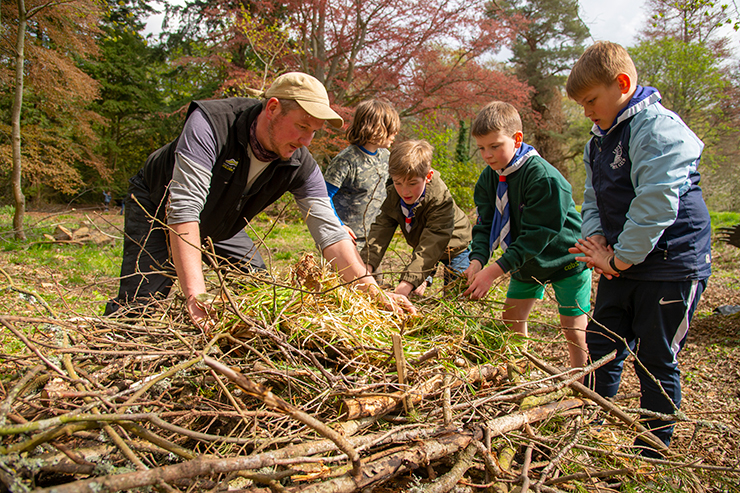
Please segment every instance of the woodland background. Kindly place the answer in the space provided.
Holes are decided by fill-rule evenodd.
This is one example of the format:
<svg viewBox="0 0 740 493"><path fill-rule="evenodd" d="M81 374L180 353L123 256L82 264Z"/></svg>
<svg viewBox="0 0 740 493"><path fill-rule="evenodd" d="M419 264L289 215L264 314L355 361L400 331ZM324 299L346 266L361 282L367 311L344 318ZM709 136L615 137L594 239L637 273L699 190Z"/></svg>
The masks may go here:
<svg viewBox="0 0 740 493"><path fill-rule="evenodd" d="M401 138L425 138L435 146L434 163L464 210L472 211L472 188L483 165L469 138L470 121L483 104L496 98L514 104L524 117L526 138L571 181L577 203L583 187L582 151L591 125L580 109L563 95L563 83L570 67L593 38L579 16L579 3L572 0L374 0L194 1L181 6L164 4L165 24L160 35L145 35L144 27L156 4L146 0L0 0L0 230L3 243L0 258L0 321L27 334L28 348L15 333L2 336L1 422L11 408L18 422L78 408L82 401L62 403L54 409L39 408L35 395L7 395L37 362L27 350L38 339L51 354L70 349L56 337L71 327L77 344L104 341L106 353L122 357L121 349L162 351L203 346L206 339L186 321L177 297L149 320L133 322L152 327L121 342L122 322L91 316L95 331L79 324L80 317L99 312L118 287L123 216L101 210L104 189L120 200L129 180L152 151L178 136L190 100L248 95L269 85L276 75L292 69L311 73L324 82L335 107L348 120L359 101L378 96L392 101L402 117ZM659 88L665 105L678 113L707 144L701 163L702 185L715 228L737 223L740 210L740 63L730 34L740 19L736 5L703 0L648 0L651 14L634 46L628 47L637 65L641 83ZM712 312L721 305L738 305L738 249L717 241L713 246L714 272L681 356L686 420L678 425L673 447L680 462L651 466L588 458L587 476L596 470L619 476L620 491L737 491L740 351L737 341L740 318ZM424 323L442 321L446 330L403 326L408 349L412 330L421 337L465 333L460 346L468 351L477 337L482 346L502 351L485 359L501 364L516 347L494 330L497 301L504 298L503 283L486 305L455 298L455 304L429 299ZM253 430L220 387L197 372L198 388L190 395L177 386L141 399L141 403L184 407L192 429L229 436ZM627 451L634 437L598 418L582 433L552 424L536 430L550 437L559 434L558 445L532 455L532 436L508 433L506 440L519 448L519 464L528 464L527 451L536 463L559 462L563 444L582 436L587 445ZM293 265L315 246L299 221L283 221L282 203L252 223L272 265ZM241 289L243 307L270 307L270 324L250 343L272 357L280 352L269 344L297 326L288 307L304 298L296 287L279 300L271 284L250 283L251 288L266 287L272 300L262 304L252 291ZM531 347L551 361L566 361L554 305L545 301L531 314ZM342 133L325 126L310 147L322 167L347 143ZM330 402L310 384L276 384L290 393L309 388L307 409L328 422L334 415L317 407ZM101 233L107 243L86 243L52 237L60 225ZM159 373L159 367L141 365L115 376L128 383ZM628 369L624 378L625 406L637 406L637 379ZM285 437L290 420L259 419L265 431ZM237 355L233 365L263 375L281 374L251 366L259 359ZM0 481L40 485L34 468ZM383 369L381 392L394 392L396 364ZM715 479L689 477L686 465L714 468ZM79 451L89 443L78 433L65 434L65 447ZM193 410L217 402L216 414L203 425ZM170 463L171 456L146 453L144 469ZM113 464L112 475L130 466L130 458L114 456L100 463ZM561 473L584 470L585 457L580 451ZM428 363L435 373L448 372L452 357ZM179 363L158 353L151 362L176 368ZM342 309L321 310L334 320L345 321ZM465 396L464 411L455 417L469 422L470 399ZM179 440L198 453L212 447ZM91 343L88 348L75 346L74 353L99 352ZM509 409L482 409L491 416L509 413ZM110 340L98 336L109 332L117 337L110 353ZM394 252L393 258L400 271L404 256ZM337 323L343 335L353 324ZM516 471L528 481L526 465ZM439 400L426 400L428 407L439 407ZM512 56L501 63L503 49Z"/></svg>
<svg viewBox="0 0 740 493"><path fill-rule="evenodd" d="M565 97L563 87L569 69L592 39L580 16L577 0L437 0L294 0L270 1L194 0L181 6L164 3L164 29L156 36L143 34L146 19L155 12L153 1L141 0L2 0L0 11L0 205L14 205L16 238L24 237L22 216L26 208L40 209L51 204L100 204L103 190L112 190L114 199L124 196L128 180L143 164L148 154L177 136L190 100L248 95L269 85L276 75L293 69L311 73L324 83L337 110L349 121L354 107L362 100L381 96L394 104L402 118L401 138L425 138L435 146L434 167L440 170L462 208L472 209L472 188L483 165L469 136L470 121L484 103L498 98L517 106L525 121L525 137L572 182L579 203L584 174L581 157L590 126L579 107ZM629 46L642 83L660 89L664 105L678 113L706 144L701 166L705 197L712 211L740 211L740 132L740 63L727 26L738 30L738 6L711 0L648 0L650 14L634 46ZM342 131L325 128L311 144L311 151L323 167L346 145ZM512 54L507 62L496 61L504 47Z"/></svg>

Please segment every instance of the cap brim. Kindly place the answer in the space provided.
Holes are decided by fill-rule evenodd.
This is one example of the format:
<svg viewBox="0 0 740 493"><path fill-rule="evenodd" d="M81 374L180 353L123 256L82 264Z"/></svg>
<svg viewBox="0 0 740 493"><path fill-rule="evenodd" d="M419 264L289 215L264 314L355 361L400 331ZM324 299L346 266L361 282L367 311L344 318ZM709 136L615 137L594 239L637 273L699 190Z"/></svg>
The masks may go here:
<svg viewBox="0 0 740 493"><path fill-rule="evenodd" d="M295 100L309 115L319 119L328 121L334 128L341 128L344 122L341 116L340 116L328 106L322 103L311 102L307 101Z"/></svg>

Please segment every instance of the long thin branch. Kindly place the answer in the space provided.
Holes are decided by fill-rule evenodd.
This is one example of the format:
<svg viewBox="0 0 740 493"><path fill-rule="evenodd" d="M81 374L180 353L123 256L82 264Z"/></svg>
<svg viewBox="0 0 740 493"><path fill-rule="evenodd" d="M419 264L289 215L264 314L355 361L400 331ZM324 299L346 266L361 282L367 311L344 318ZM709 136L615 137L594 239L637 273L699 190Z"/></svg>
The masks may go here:
<svg viewBox="0 0 740 493"><path fill-rule="evenodd" d="M133 489L155 484L160 481L171 482L177 479L190 478L205 475L255 469L263 461L257 456L237 456L229 458L210 458L200 457L187 462L147 470L83 480L53 487L35 490L34 493L97 493L101 491L112 492ZM364 477L360 486L372 484L389 477L397 471L411 469L411 466L426 460L444 457L466 446L472 438L469 433L468 434L446 435L437 440L429 440L409 451L403 450L396 454L384 457L373 463L372 474ZM356 481L350 474L307 488L306 492L317 488L321 491L350 492L359 489ZM328 485L334 485L334 489L324 490Z"/></svg>
<svg viewBox="0 0 740 493"><path fill-rule="evenodd" d="M617 406L579 382L575 381L570 384L572 388L595 402L605 410L622 421L630 427L634 427L640 432L640 436L653 447L664 452L668 450L667 446L651 432L641 424L625 413ZM554 374L563 373L560 369L554 367L540 360L526 351L521 352L539 368L549 373Z"/></svg>
<svg viewBox="0 0 740 493"><path fill-rule="evenodd" d="M285 413L294 419L310 427L323 436L335 442L340 450L347 454L353 465L353 475L358 481L363 473L359 454L344 437L314 417L300 410L291 404L276 396L268 389L251 381L239 373L211 358L203 355L204 363L236 384L249 394L261 400L268 406Z"/></svg>
<svg viewBox="0 0 740 493"><path fill-rule="evenodd" d="M451 490L468 470L472 465L477 449L476 443L470 443L459 456L456 463L448 473L437 479L428 487L423 490L426 493L445 493Z"/></svg>
<svg viewBox="0 0 740 493"><path fill-rule="evenodd" d="M529 468L530 468L533 449L533 444L534 443L530 442L525 450L524 459L522 467L521 478L522 484L521 489L521 493L527 493L529 490L530 479L529 476Z"/></svg>
<svg viewBox="0 0 740 493"><path fill-rule="evenodd" d="M535 485L535 490L539 492L544 484L550 473L559 463L566 454L575 446L580 434L580 430L578 427L579 420L576 420L576 426L574 429L573 435L569 441L557 454L544 469L540 472L540 478Z"/></svg>
<svg viewBox="0 0 740 493"><path fill-rule="evenodd" d="M29 295L40 302L46 309L49 313L51 317L56 318L56 314L53 310L43 298L33 290L26 289L16 286L11 276L4 270L0 267L0 271L8 280L9 286L12 290Z"/></svg>
<svg viewBox="0 0 740 493"><path fill-rule="evenodd" d="M0 323L12 332L51 369L59 374L64 380L69 380L69 377L57 366L46 358L24 334L16 329L10 324L6 322L4 317L0 316Z"/></svg>
<svg viewBox="0 0 740 493"><path fill-rule="evenodd" d="M112 441L129 461L135 465L138 470L147 470L147 467L122 438L113 428L110 424L104 424L103 428L105 432ZM81 391L89 390L83 383L79 381L79 377L72 362L70 354L68 353L63 356L63 362L66 369L72 379L78 381L76 387ZM64 332L64 345L68 347L68 337L66 332ZM94 400L90 397L84 397L83 399L86 403L90 403ZM93 407L92 412L99 413L98 407Z"/></svg>

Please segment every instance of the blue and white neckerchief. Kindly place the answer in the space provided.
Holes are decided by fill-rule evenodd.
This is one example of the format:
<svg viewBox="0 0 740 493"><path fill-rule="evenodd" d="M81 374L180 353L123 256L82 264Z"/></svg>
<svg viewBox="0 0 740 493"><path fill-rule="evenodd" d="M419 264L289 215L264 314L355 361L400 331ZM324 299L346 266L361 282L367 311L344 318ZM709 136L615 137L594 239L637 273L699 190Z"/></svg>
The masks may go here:
<svg viewBox="0 0 740 493"><path fill-rule="evenodd" d="M404 226L407 232L411 231L413 220L414 214L414 210L421 202L425 196L426 188L425 188L418 200L411 205L406 204L403 199L400 200L400 204L401 210L405 218L405 224Z"/></svg>
<svg viewBox="0 0 740 493"><path fill-rule="evenodd" d="M499 181L496 193L496 202L489 243L491 252L500 246L504 253L511 242L511 233L510 214L508 196L508 186L506 177L521 168L527 160L531 157L539 154L532 146L522 143L509 164L502 170L495 170L499 175Z"/></svg>

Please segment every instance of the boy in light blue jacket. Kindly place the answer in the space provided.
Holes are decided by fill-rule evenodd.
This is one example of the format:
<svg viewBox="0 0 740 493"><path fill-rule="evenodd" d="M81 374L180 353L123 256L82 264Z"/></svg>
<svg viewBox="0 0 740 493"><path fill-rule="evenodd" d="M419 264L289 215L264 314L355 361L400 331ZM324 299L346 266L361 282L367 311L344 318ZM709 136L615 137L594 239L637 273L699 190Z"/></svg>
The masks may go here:
<svg viewBox="0 0 740 493"><path fill-rule="evenodd" d="M711 271L710 228L709 214L700 189L698 167L704 145L678 116L660 105L660 95L655 88L638 86L636 69L627 51L620 45L609 42L597 42L586 50L571 71L566 85L567 95L584 108L584 113L594 124L584 155L587 176L582 211L582 238L571 251L601 274L592 320L587 327L587 344L591 358L599 359L616 348L618 357L595 372L595 390L603 396L613 397L617 392L628 347L637 353L636 371L641 385L641 407L658 413L673 414L680 408L681 392L677 356L685 342L690 322ZM653 418L647 419L646 426L668 446L673 430L672 422ZM642 454L654 456L658 452L643 447ZM647 445L638 437L636 445Z"/></svg>

